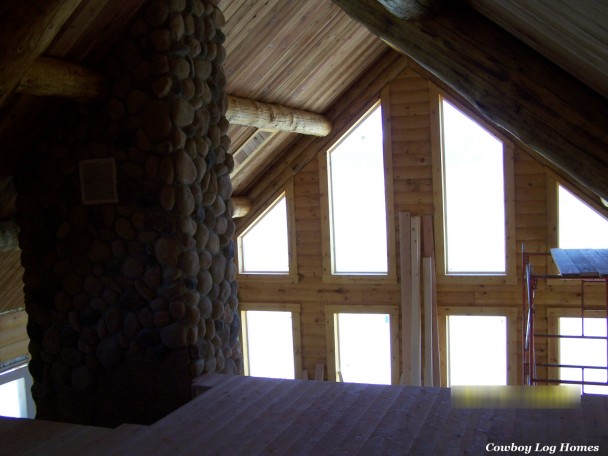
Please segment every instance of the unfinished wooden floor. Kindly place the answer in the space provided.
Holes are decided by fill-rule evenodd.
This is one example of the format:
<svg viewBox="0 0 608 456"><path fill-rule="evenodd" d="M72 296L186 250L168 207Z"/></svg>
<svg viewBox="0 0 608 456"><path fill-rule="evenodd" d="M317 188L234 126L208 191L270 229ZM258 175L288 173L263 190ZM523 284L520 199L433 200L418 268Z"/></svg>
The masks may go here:
<svg viewBox="0 0 608 456"><path fill-rule="evenodd" d="M557 445L562 444L599 446L598 454L608 454L608 396L585 396L579 409L553 410L496 409L452 409L449 389L349 384L328 382L279 380L234 376L213 375L200 381L198 389L211 388L181 408L151 426L123 425L116 430L28 420L0 419L0 453L8 455L217 455L256 455L261 454L294 455L440 455L487 454L486 445Z"/></svg>

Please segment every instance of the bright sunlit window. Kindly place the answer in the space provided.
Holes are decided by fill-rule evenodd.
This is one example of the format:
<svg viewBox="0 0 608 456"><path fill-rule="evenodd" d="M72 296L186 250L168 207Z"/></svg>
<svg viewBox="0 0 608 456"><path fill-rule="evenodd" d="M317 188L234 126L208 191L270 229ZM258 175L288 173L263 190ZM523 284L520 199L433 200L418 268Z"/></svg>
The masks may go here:
<svg viewBox="0 0 608 456"><path fill-rule="evenodd" d="M10 369L0 374L0 416L19 418L34 418L35 412L35 407L30 390L33 383L26 364Z"/></svg>
<svg viewBox="0 0 608 456"><path fill-rule="evenodd" d="M560 338L559 343L559 363L575 366L607 367L607 343L605 339L592 339ZM582 336L607 337L606 318L593 318L559 317L559 335L574 336ZM599 369L570 367L566 368L562 367L559 371L560 379L565 380L597 382L607 383L607 369ZM608 386L585 385L581 387L583 393L592 394L608 394Z"/></svg>
<svg viewBox="0 0 608 456"><path fill-rule="evenodd" d="M337 361L336 365L337 377L341 377L343 382L391 385L391 379L390 314L337 313L336 317Z"/></svg>
<svg viewBox="0 0 608 456"><path fill-rule="evenodd" d="M238 237L239 245L239 264L241 273L266 274L289 274L289 249L287 207L286 195L282 195L247 229Z"/></svg>
<svg viewBox="0 0 608 456"><path fill-rule="evenodd" d="M562 186L558 185L558 208L559 220L558 218L559 247L567 249L608 249L608 220Z"/></svg>
<svg viewBox="0 0 608 456"><path fill-rule="evenodd" d="M441 105L443 190L446 274L506 274L505 217L505 195L503 143L477 123L447 101L443 100Z"/></svg>
<svg viewBox="0 0 608 456"><path fill-rule="evenodd" d="M248 310L242 311L243 321L243 340L246 375L258 377L295 379L293 316L291 311L270 311Z"/></svg>
<svg viewBox="0 0 608 456"><path fill-rule="evenodd" d="M330 215L332 274L379 274L386 275L388 271L387 248L387 219L385 191L381 108L377 107L365 118L336 146L328 154L328 171L330 200Z"/></svg>
<svg viewBox="0 0 608 456"><path fill-rule="evenodd" d="M448 315L447 322L448 386L507 385L507 316L486 316Z"/></svg>

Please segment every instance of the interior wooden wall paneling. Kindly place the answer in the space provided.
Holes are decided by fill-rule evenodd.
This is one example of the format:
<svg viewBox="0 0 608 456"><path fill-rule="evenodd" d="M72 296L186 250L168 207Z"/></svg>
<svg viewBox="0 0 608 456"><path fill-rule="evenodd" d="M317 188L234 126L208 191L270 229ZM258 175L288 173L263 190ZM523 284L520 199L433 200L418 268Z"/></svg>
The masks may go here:
<svg viewBox="0 0 608 456"><path fill-rule="evenodd" d="M0 271L3 271L0 275L0 314L4 312L20 308L24 308L24 303L23 286L15 286L15 284L22 284L23 276L23 270L20 259L21 251L17 249L15 250L0 252Z"/></svg>
<svg viewBox="0 0 608 456"><path fill-rule="evenodd" d="M12 360L19 357L28 355L29 338L26 331L27 316L24 310L8 311L0 314L0 363Z"/></svg>
<svg viewBox="0 0 608 456"><path fill-rule="evenodd" d="M319 174L318 160L312 159L299 171L295 165L307 153L322 154L326 149L327 141L316 142L299 140L291 152L292 158L286 160L282 169L270 168L270 175L276 179L280 175L294 179L299 283L286 288L274 289L269 285L249 283L241 287L243 298L254 292L260 299L286 299L290 296L297 296L302 303L302 343L303 367L312 371L316 362L325 362L326 339L322 326L324 305L349 305L398 302L400 294L399 286L390 285L338 284L332 287L321 282L321 227L318 184ZM406 211L416 215L433 214L433 194L428 76L412 64L389 84L392 148L392 163L395 213ZM551 172L544 164L532 158L522 146L517 145L514 150L515 242L517 249L517 284L439 284L436 289L439 307L504 308L517 314L517 340L509 342L517 351L517 374L519 379L522 355L519 340L521 333L521 281L520 252L521 244L525 242L527 251L546 252L548 225L546 175ZM536 302L539 307L537 329L547 328L544 306L576 306L580 301L580 287L572 283L559 282L538 288ZM601 304L603 297L602 290L590 287L586 292L586 297L591 305ZM254 203L262 201L269 188L267 182L253 187ZM537 256L534 260L536 266L542 270L546 268L547 258ZM356 119L356 111L343 108L341 114L352 121ZM546 344L538 342L539 357L545 356ZM342 126L345 119L339 119L337 109L335 117ZM374 296L374 303L370 303L369 296Z"/></svg>

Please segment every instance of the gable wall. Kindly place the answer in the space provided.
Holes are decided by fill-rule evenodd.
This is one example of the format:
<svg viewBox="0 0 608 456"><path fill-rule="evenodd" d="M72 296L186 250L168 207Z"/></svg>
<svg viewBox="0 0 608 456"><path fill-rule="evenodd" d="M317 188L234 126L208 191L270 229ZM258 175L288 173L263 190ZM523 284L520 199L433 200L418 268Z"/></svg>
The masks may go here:
<svg viewBox="0 0 608 456"><path fill-rule="evenodd" d="M302 367L313 373L317 362L328 365L324 306L339 305L347 309L349 305L400 305L400 284L386 284L324 283L322 279L323 250L321 241L323 212L319 187L319 167L317 159L313 159L293 177L295 200L295 218L297 247L298 283L287 285L265 282L263 278L241 281L239 285L239 302L296 303L301 304L301 331ZM408 68L392 81L382 93L390 97L389 107L391 124L392 166L394 199L395 229L399 229L397 217L399 212L409 212L413 215L434 214L431 139L431 121L429 105L429 82L412 63ZM529 252L548 252L550 232L548 216L547 181L552 172L517 145L514 152L514 180L516 251L515 256L518 267L517 283L497 285L473 285L464 283L438 284L437 297L440 312L463 306L474 308L505 307L517 311L518 335L509 342L517 349L517 366L509 367L517 370L517 378L521 378L521 259L520 250L523 242ZM579 283L540 283L537 295L537 330L546 330L546 306L575 306L579 304L580 288ZM588 304L602 305L603 291L595 286L587 294ZM546 258L534 257L537 273L546 272ZM399 252L399 234L396 233L396 252ZM240 227L245 227L249 220L245 219L240 222ZM254 201L254 207L261 207L261 201ZM539 342L541 354L545 351L544 345ZM318 154L324 154L327 148L323 147Z"/></svg>

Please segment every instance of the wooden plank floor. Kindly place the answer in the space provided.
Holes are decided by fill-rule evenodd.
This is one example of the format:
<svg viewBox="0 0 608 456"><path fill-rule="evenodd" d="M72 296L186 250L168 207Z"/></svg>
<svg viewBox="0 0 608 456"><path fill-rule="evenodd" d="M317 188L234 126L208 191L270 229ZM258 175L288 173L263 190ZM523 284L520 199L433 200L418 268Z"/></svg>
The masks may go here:
<svg viewBox="0 0 608 456"><path fill-rule="evenodd" d="M296 380L292 381L233 376L214 375L203 378L194 386L204 392L186 405L149 427L124 425L114 430L31 420L0 419L0 454L13 455L233 455L443 455L485 454L488 443L499 445L558 445L599 445L598 454L608 454L608 396L583 396L580 408L559 410L490 409L452 409L449 389L393 386L381 386Z"/></svg>

